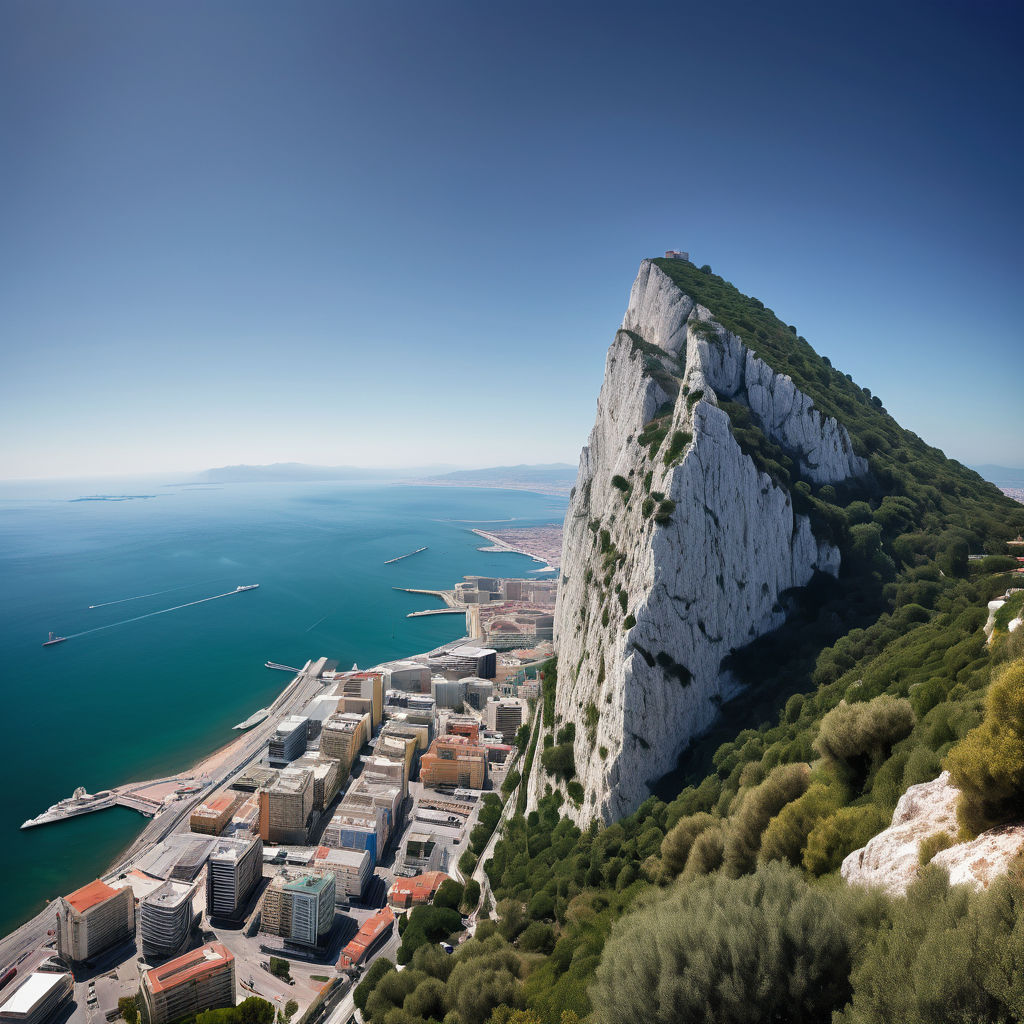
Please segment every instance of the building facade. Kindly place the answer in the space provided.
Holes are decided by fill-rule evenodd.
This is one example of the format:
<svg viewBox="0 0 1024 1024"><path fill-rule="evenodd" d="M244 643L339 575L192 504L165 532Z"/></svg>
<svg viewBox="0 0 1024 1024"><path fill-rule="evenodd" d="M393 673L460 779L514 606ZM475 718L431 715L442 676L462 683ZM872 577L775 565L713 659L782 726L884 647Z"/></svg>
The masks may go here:
<svg viewBox="0 0 1024 1024"><path fill-rule="evenodd" d="M73 993L73 979L70 973L51 971L38 971L32 973L0 1002L0 1021L4 1024L43 1024L54 1017L71 1000Z"/></svg>
<svg viewBox="0 0 1024 1024"><path fill-rule="evenodd" d="M235 967L233 954L220 942L212 942L200 948L189 952L163 965L144 972L142 976L141 989L150 1024L167 1024L209 1009L235 1006Z"/></svg>
<svg viewBox="0 0 1024 1024"><path fill-rule="evenodd" d="M212 918L236 920L244 916L247 904L262 878L262 839L254 838L250 840L219 840L209 855L207 871L207 914Z"/></svg>
<svg viewBox="0 0 1024 1024"><path fill-rule="evenodd" d="M57 929L58 951L65 960L76 962L83 961L133 936L135 929L135 911L134 892L130 886L116 890L99 879L57 901L58 924Z"/></svg>
<svg viewBox="0 0 1024 1024"><path fill-rule="evenodd" d="M160 959L172 957L181 952L188 938L193 920L193 898L196 887L173 881L167 881L162 885L140 900L138 928L142 954L149 959Z"/></svg>

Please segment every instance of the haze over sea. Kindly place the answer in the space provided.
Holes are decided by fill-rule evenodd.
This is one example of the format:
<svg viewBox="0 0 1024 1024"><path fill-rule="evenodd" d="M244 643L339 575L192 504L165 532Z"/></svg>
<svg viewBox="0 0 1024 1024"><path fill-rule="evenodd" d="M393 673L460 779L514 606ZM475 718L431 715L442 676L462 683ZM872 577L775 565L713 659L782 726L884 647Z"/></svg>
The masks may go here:
<svg viewBox="0 0 1024 1024"><path fill-rule="evenodd" d="M73 482L0 485L0 678L6 757L0 817L0 876L9 880L0 894L0 933L6 933L53 898L99 875L141 829L146 819L119 807L23 832L18 827L82 784L89 792L182 770L239 735L230 727L272 700L291 678L263 667L267 659L295 666L320 655L363 666L430 649L463 635L464 621L456 615L406 619L407 612L441 605L432 598L401 593L391 587L449 588L465 574L524 576L540 564L516 553L481 553L471 527L499 527L504 519L522 526L562 521L566 503L562 498L517 491L328 483L176 486L138 480L125 484ZM66 636L253 584L260 589L79 636L54 647L42 648L49 629ZM123 500L74 500L98 495L154 495ZM429 550L391 565L384 561L426 545ZM88 606L152 595L90 610Z"/></svg>

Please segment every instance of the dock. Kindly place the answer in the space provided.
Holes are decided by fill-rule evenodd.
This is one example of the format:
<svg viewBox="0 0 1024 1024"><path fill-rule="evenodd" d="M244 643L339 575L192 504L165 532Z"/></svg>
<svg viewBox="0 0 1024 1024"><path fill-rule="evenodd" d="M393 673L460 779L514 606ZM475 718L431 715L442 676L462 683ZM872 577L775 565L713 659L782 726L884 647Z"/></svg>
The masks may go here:
<svg viewBox="0 0 1024 1024"><path fill-rule="evenodd" d="M283 671L296 675L303 671L297 668L278 663L267 661L264 668Z"/></svg>
<svg viewBox="0 0 1024 1024"><path fill-rule="evenodd" d="M266 719L270 712L268 708L262 708L257 711L241 722L232 727L235 730L244 731L249 729Z"/></svg>
<svg viewBox="0 0 1024 1024"><path fill-rule="evenodd" d="M431 609L411 612L407 614L407 618L441 615L450 615L454 614L461 615L466 615L465 609L459 608L442 608L440 609Z"/></svg>
<svg viewBox="0 0 1024 1024"><path fill-rule="evenodd" d="M392 564L427 550L427 546L423 546L411 552L401 555L395 557L385 561L384 565Z"/></svg>

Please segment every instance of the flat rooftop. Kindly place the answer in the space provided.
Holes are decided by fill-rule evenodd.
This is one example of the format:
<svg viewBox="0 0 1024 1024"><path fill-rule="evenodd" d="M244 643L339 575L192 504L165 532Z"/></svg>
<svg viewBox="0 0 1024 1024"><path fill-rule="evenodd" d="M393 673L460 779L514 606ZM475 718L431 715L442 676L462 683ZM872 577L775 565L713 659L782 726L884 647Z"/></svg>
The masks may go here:
<svg viewBox="0 0 1024 1024"><path fill-rule="evenodd" d="M220 942L212 942L198 949L189 952L159 967L150 970L145 974L152 992L161 992L195 980L217 969L229 964L234 960L234 955Z"/></svg>
<svg viewBox="0 0 1024 1024"><path fill-rule="evenodd" d="M148 906L157 906L170 910L178 907L192 898L194 887L180 882L168 880L141 901Z"/></svg>
<svg viewBox="0 0 1024 1024"><path fill-rule="evenodd" d="M69 976L63 972L33 972L0 1006L0 1014L11 1014L26 1015L64 979Z"/></svg>

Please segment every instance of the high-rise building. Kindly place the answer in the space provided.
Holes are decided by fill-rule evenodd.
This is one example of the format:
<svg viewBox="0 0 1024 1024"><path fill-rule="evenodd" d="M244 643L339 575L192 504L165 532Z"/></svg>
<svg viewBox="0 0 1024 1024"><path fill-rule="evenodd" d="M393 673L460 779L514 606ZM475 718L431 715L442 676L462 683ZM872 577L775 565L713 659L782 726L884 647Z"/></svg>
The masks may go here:
<svg viewBox="0 0 1024 1024"><path fill-rule="evenodd" d="M317 851L314 860L314 869L319 873L332 873L335 878L335 899L337 904L342 904L352 899L361 899L371 879L373 870L372 858L367 850L335 849L322 845Z"/></svg>
<svg viewBox="0 0 1024 1024"><path fill-rule="evenodd" d="M320 749L324 756L336 759L341 762L343 775L347 778L348 772L362 747L370 737L370 715L353 713L333 715L324 722L321 734Z"/></svg>
<svg viewBox="0 0 1024 1024"><path fill-rule="evenodd" d="M268 790L261 792L260 801L260 836L270 843L303 844L307 841L313 806L314 776L311 770L292 765L282 771Z"/></svg>
<svg viewBox="0 0 1024 1024"><path fill-rule="evenodd" d="M0 1004L0 1021L4 1024L41 1024L54 1018L63 1005L71 999L73 992L73 979L70 973L52 971L40 971L29 974Z"/></svg>
<svg viewBox="0 0 1024 1024"><path fill-rule="evenodd" d="M268 760L272 766L281 766L289 763L305 752L308 738L308 721L304 716L293 715L280 723L269 743Z"/></svg>
<svg viewBox="0 0 1024 1024"><path fill-rule="evenodd" d="M76 962L85 960L114 945L131 937L135 930L135 915L134 892L130 886L115 890L101 880L96 880L57 901L58 925L57 929L58 951L65 960Z"/></svg>
<svg viewBox="0 0 1024 1024"><path fill-rule="evenodd" d="M255 838L250 840L219 840L210 853L207 870L207 914L212 918L236 920L244 916L246 905L262 876L262 839Z"/></svg>
<svg viewBox="0 0 1024 1024"><path fill-rule="evenodd" d="M193 898L196 887L169 880L140 900L138 928L142 954L150 960L172 957L179 953L187 941L193 920Z"/></svg>
<svg viewBox="0 0 1024 1024"><path fill-rule="evenodd" d="M341 787L341 764L338 760L315 753L307 753L293 763L291 767L309 770L313 775L313 787L312 810L316 816L321 814L334 799Z"/></svg>
<svg viewBox="0 0 1024 1024"><path fill-rule="evenodd" d="M150 1024L165 1024L214 1008L235 1006L235 970L233 954L220 942L212 942L202 947L191 951L158 967L145 971L142 976L141 989Z"/></svg>
<svg viewBox="0 0 1024 1024"><path fill-rule="evenodd" d="M437 708L461 709L466 697L466 684L460 680L449 680L442 676L434 676L431 681L431 694L434 699Z"/></svg>
<svg viewBox="0 0 1024 1024"><path fill-rule="evenodd" d="M442 785L476 789L482 789L486 778L487 764L487 753L484 747L463 736L448 735L436 738L428 752L421 757L420 778L424 786L431 787Z"/></svg>
<svg viewBox="0 0 1024 1024"><path fill-rule="evenodd" d="M263 899L261 922L261 931L304 946L316 946L330 932L334 918L336 885L333 871L290 878L283 874L276 876L269 885Z"/></svg>
<svg viewBox="0 0 1024 1024"><path fill-rule="evenodd" d="M366 698L371 701L371 731L379 726L382 721L384 685L384 671L356 672L343 674L335 688L335 694L340 697L353 697Z"/></svg>
<svg viewBox="0 0 1024 1024"><path fill-rule="evenodd" d="M505 743L510 743L515 737L517 731L523 722L524 712L524 707L522 702L516 699L506 699L492 698L486 704L487 725L488 729L494 732L500 733Z"/></svg>

